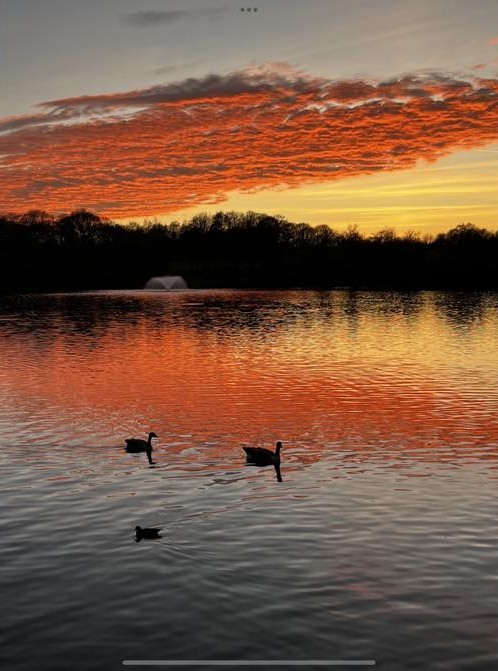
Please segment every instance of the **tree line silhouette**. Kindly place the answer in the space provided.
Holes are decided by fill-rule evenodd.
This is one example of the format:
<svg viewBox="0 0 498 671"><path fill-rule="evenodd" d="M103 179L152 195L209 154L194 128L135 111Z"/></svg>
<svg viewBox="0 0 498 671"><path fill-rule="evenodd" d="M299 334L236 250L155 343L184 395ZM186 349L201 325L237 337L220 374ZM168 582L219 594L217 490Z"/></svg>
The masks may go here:
<svg viewBox="0 0 498 671"><path fill-rule="evenodd" d="M67 215L53 216L43 211L34 210L21 214L0 214L0 292L142 288L149 278L156 275L182 275L190 287L281 288L292 287L315 288L349 287L354 288L420 289L429 288L456 289L498 289L498 233L464 223L436 236L423 236L412 230L401 236L389 227L369 236L362 235L354 225L341 233L325 225L313 227L304 223L294 224L281 217L258 213L219 212L213 215L201 213L184 223L162 224L155 220L121 225L81 208Z"/></svg>

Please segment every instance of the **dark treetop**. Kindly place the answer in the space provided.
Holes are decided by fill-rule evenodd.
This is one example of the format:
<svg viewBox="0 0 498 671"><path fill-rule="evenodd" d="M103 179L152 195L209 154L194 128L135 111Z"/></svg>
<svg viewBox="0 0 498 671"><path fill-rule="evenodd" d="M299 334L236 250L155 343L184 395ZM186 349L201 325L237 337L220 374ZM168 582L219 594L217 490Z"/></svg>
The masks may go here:
<svg viewBox="0 0 498 671"><path fill-rule="evenodd" d="M79 210L56 218L42 211L31 211L21 215L9 214L0 215L0 292L13 292L94 289L123 289L142 288L150 277L160 275L182 275L190 287L279 288L293 287L314 288L350 287L355 288L423 289L498 289L498 231L492 232L466 222L436 236L422 236L412 231L400 236L391 229L385 229L371 236L364 236L353 226L340 233L327 226L312 227L303 223L293 224L283 218L258 213L219 212L213 215L199 214L183 224L175 222L166 225L155 221L120 225L85 210Z"/></svg>

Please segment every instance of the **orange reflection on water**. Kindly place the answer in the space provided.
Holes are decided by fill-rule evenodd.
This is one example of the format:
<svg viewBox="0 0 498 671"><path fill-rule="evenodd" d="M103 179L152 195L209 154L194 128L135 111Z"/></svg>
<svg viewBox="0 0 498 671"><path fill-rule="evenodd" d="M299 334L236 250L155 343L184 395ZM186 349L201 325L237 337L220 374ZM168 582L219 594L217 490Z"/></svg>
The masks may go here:
<svg viewBox="0 0 498 671"><path fill-rule="evenodd" d="M497 392L492 376L478 367L478 356L463 369L458 346L448 349L447 334L431 312L392 322L377 318L359 323L353 332L347 321L334 326L297 320L264 333L257 329L226 332L146 320L130 324L111 322L96 335L67 329L45 338L33 332L0 341L0 356L11 363L0 375L0 388L6 413L14 408L28 418L28 428L10 426L12 431L27 431L34 442L42 424L44 441L63 432L88 445L121 443L127 435L144 435L151 429L160 435L160 446L174 452L201 442L212 443L210 454L215 457L244 443L268 445L280 438L306 464L319 459L322 450L352 450L359 457L368 459L383 451L423 459L450 460L463 457L496 458L498 420L495 412ZM429 332L439 344L429 354L426 339ZM446 347L449 362L442 356Z"/></svg>

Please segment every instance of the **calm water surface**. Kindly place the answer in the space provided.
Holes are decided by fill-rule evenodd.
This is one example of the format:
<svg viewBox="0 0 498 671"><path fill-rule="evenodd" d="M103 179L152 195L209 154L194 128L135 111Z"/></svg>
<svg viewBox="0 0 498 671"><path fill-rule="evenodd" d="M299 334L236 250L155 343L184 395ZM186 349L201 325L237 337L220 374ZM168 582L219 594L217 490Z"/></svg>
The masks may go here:
<svg viewBox="0 0 498 671"><path fill-rule="evenodd" d="M490 670L498 668L498 298L497 294L326 292L143 292L7 297L0 299L0 459L2 476L1 567L3 669L10 671L76 671L121 669L123 660L221 659L288 660L376 660L378 669ZM283 440L282 483L277 482L274 469L246 466L241 445L271 446ZM152 467L143 454L131 455L123 450L125 437L145 437L150 430L159 434ZM135 542L133 532L135 526L163 526L162 539Z"/></svg>

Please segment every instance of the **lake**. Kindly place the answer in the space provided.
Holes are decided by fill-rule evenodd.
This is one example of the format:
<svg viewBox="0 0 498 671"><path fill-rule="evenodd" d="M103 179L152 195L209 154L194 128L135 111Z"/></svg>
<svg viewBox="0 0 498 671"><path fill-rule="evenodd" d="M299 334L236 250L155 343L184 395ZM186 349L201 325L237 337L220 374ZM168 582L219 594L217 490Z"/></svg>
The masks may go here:
<svg viewBox="0 0 498 671"><path fill-rule="evenodd" d="M1 651L8 671L95 671L146 667L146 661L241 660L294 663L294 668L307 669L309 660L331 665L343 661L389 670L487 670L498 668L498 294L488 293L415 292L407 294L339 291L244 291L108 292L0 297L0 458L2 476L1 555L2 611ZM277 440L283 441L280 483L273 468L247 466L242 445L273 448ZM128 454L123 447L126 437L146 438L149 431L157 433L151 466L143 454ZM135 525L162 527L160 539L135 541Z"/></svg>

